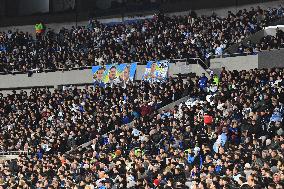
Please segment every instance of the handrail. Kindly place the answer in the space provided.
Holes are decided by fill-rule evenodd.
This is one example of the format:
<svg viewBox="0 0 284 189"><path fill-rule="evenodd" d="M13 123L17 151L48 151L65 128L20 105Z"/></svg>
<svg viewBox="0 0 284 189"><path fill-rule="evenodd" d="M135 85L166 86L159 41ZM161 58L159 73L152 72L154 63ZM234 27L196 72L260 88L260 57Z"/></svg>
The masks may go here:
<svg viewBox="0 0 284 189"><path fill-rule="evenodd" d="M47 69L33 69L25 71L18 71L18 70L6 72L0 72L0 75L9 75L21 74L36 73L53 72L61 72L75 70L79 70L90 69L93 67L91 66L82 66L78 67L65 68ZM166 60L172 63L175 63L179 61L187 61L187 59L185 58L177 58L173 59L163 59L161 60ZM116 62L112 62L114 63L107 63L103 65L116 64L120 64L121 63ZM137 63L140 65L146 65L146 64L139 62L135 62ZM157 60L148 60L151 61L159 61ZM136 61L132 61L134 62ZM94 66L96 66L95 64Z"/></svg>
<svg viewBox="0 0 284 189"><path fill-rule="evenodd" d="M209 66L200 58L188 58L188 60L195 60L196 61L197 59L197 64L200 64L203 68L208 69L209 69ZM199 62L200 60L201 64Z"/></svg>
<svg viewBox="0 0 284 189"><path fill-rule="evenodd" d="M169 60L169 62L174 63L183 62L187 62L187 59L185 58L176 58L178 59L173 59Z"/></svg>
<svg viewBox="0 0 284 189"><path fill-rule="evenodd" d="M0 156L13 155L24 155L22 154L28 155L29 153L29 151L25 150L27 151L23 151L19 150L20 151L0 151Z"/></svg>
<svg viewBox="0 0 284 189"><path fill-rule="evenodd" d="M267 29L273 29L280 28L278 27L284 28L284 25L275 25L277 26L272 26L264 27L265 31Z"/></svg>
<svg viewBox="0 0 284 189"><path fill-rule="evenodd" d="M233 53L227 54L227 53L220 56L221 55L212 55L212 57L210 57L214 59L217 58L226 58L233 57L242 56L257 55L262 52L273 51L280 50L284 49L284 48L280 48L282 47L275 49L275 48L263 50L252 52L247 52L239 53L235 52L237 53Z"/></svg>
<svg viewBox="0 0 284 189"><path fill-rule="evenodd" d="M82 66L78 67L62 68L50 69L48 68L44 69L33 69L25 71L20 71L16 70L10 71L6 73L7 72L0 72L0 74L6 75L11 74L25 74L30 72L31 73L51 72L55 71L67 71L72 70L89 69L93 67L91 66ZM186 60L186 58L176 58L174 59L162 59L164 60L173 61L177 61ZM119 62L111 62L113 63L107 63L103 65L114 64L119 64ZM151 61L158 61L156 60L148 60ZM137 62L138 64L142 62ZM143 64L141 65L145 65L147 64ZM135 62L134 60L133 62Z"/></svg>
<svg viewBox="0 0 284 189"><path fill-rule="evenodd" d="M221 55L213 55L210 57L214 59L215 58L224 58L238 56L243 56L252 55L256 55L253 53L256 53L261 52L259 51L257 52L249 52L237 53L239 52L231 53L225 53Z"/></svg>

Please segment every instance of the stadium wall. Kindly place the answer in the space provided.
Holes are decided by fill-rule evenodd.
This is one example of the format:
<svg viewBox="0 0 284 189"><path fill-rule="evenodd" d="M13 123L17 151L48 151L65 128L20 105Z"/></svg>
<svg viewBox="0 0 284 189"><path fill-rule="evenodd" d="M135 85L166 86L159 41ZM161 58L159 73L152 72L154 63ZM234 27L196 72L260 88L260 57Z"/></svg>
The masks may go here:
<svg viewBox="0 0 284 189"><path fill-rule="evenodd" d="M210 69L214 70L217 69L224 67L228 70L239 70L237 71L244 70L248 70L253 69L258 67L258 55L250 55L246 56L231 57L221 58L216 58L211 60L210 63Z"/></svg>
<svg viewBox="0 0 284 189"><path fill-rule="evenodd" d="M83 70L74 70L62 72L61 71L44 73L35 73L30 77L28 77L28 74L5 75L1 75L0 78L1 82L0 83L0 91L9 91L16 88L19 89L23 88L42 87L53 87L57 88L58 86L65 85L75 85L90 84L93 82L91 69L87 69ZM176 63L170 63L168 75L171 77L176 77L179 73L183 74L190 73L190 72L195 73L199 75L206 72L200 65L196 64L188 64L184 62L180 62ZM135 79L137 80L141 80L143 75L145 71L145 65L138 65L137 67Z"/></svg>
<svg viewBox="0 0 284 189"><path fill-rule="evenodd" d="M284 57L284 48L279 50L263 51L257 54L258 55L239 56L235 57L217 58L211 60L210 63L211 64L210 69L218 71L219 68L220 70L223 66L224 67L229 70L239 70L237 71L244 70L248 70L258 68L269 68L280 67L284 67L284 61L283 63Z"/></svg>
<svg viewBox="0 0 284 189"><path fill-rule="evenodd" d="M258 58L258 68L265 68L280 67L284 67L284 49L279 49L281 50L266 51L262 51L264 52L259 53Z"/></svg>
<svg viewBox="0 0 284 189"><path fill-rule="evenodd" d="M19 5L18 10L19 8L19 14L22 15L29 15L39 13L48 13L49 11L49 0L25 0L23 1L19 1Z"/></svg>

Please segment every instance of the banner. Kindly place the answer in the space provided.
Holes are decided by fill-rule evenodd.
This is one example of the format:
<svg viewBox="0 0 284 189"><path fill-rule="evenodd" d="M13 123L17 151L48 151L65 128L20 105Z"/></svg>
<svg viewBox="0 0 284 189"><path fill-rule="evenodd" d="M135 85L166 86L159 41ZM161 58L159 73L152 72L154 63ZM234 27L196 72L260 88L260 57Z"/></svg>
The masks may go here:
<svg viewBox="0 0 284 189"><path fill-rule="evenodd" d="M167 79L167 75L169 67L169 62L165 60L163 61L149 61L146 66L145 72L142 79L145 81L154 82L159 82L163 81Z"/></svg>
<svg viewBox="0 0 284 189"><path fill-rule="evenodd" d="M107 84L118 84L122 82L134 81L134 78L137 66L137 63L132 63L130 64L109 65L97 66L93 66L92 68L92 72L94 81L94 85L97 85L103 87Z"/></svg>

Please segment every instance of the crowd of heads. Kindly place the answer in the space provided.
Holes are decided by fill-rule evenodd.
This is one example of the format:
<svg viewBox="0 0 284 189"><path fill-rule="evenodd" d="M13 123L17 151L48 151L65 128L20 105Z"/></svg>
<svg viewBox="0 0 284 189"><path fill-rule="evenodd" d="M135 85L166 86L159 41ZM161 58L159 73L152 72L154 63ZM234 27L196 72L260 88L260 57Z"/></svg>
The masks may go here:
<svg viewBox="0 0 284 189"><path fill-rule="evenodd" d="M283 188L284 180L284 164L283 160L284 144L283 136L284 90L284 69L258 69L247 71L228 71L223 69L219 75L213 75L208 78L204 75L199 77L192 75L185 79L180 78L170 79L164 83L129 83L126 88L114 85L113 88L87 88L83 89L69 88L52 91L34 89L29 95L25 92L12 94L1 98L1 150L22 150L29 149L29 155L23 155L16 160L4 161L0 166L0 183L3 188L93 188L97 189L148 188L171 189L178 188L203 189L216 189L255 188L278 189ZM88 140L92 143L85 147L76 148L70 153L64 153L72 147L77 146ZM178 102L171 108L158 109L183 97L182 102Z"/></svg>
<svg viewBox="0 0 284 189"><path fill-rule="evenodd" d="M284 104L284 68L258 69L246 71L230 71L223 69L219 75L201 76L191 75L186 78L170 78L163 82L128 81L121 84L101 87L97 85L81 87L67 86L61 89L43 89L35 88L30 91L13 92L5 96L0 93L0 152L21 151L29 152L11 160L0 160L0 188L19 188L48 189L59 188L82 189L179 189L235 189L239 188L268 189L280 189L284 187L284 130L283 126ZM43 34L39 34L34 38L30 33L16 32L0 32L0 71L6 73L16 71L69 69L118 62L138 62L145 63L149 60L160 60L182 58L195 58L208 59L214 55L222 55L226 48L254 33L283 16L284 11L281 7L264 10L260 8L239 11L235 14L228 12L227 18L221 18L216 15L199 17L193 12L186 16L166 16L158 13L151 19L140 20L127 24L106 25L95 21L90 21L88 26L69 29L62 29L57 33L50 30ZM268 36L262 39L259 44L249 43L239 47L240 53L283 48L283 32L277 30L276 37ZM94 78L102 77L103 67ZM172 106L160 109L173 102Z"/></svg>
<svg viewBox="0 0 284 189"><path fill-rule="evenodd" d="M143 116L181 97L185 87L183 83L174 84L176 82L172 80L161 85L142 82L127 83L127 86L115 86L103 88L98 86L94 87L86 87L82 89L75 87L66 87L60 90L56 89L52 92L47 89L32 89L29 95L25 90L18 93L15 92L6 96L0 95L1 108L0 109L1 139L0 151L29 150L32 154L43 150L47 153L67 152L73 146L79 145L88 141L96 135L100 133L104 133L129 122L133 120L135 116L142 114Z"/></svg>
<svg viewBox="0 0 284 189"><path fill-rule="evenodd" d="M269 50L284 48L284 33L281 29L277 28L276 31L276 35L274 36L269 35L265 36L260 39L259 43L254 43L250 40L244 43L245 44L240 44L238 48L237 53L242 54L246 53L247 54L255 54L262 51Z"/></svg>
<svg viewBox="0 0 284 189"><path fill-rule="evenodd" d="M48 29L44 34L39 34L35 38L29 33L18 31L0 32L0 72L7 73L12 73L17 71L26 72L31 70L36 71L65 69L82 68L94 65L99 65L113 63L124 63L137 62L146 63L146 61L155 60L186 58L200 58L206 60L215 55L219 56L223 54L225 49L231 45L239 42L243 39L256 32L276 20L283 17L284 9L281 6L264 10L259 7L248 10L244 9L234 13L229 11L227 17L222 18L214 14L210 16L198 16L193 12L184 16L166 16L163 14L158 14L149 19L137 20L129 23L107 24L103 24L95 20L91 20L87 26L74 27L71 29L62 28L58 33Z"/></svg>

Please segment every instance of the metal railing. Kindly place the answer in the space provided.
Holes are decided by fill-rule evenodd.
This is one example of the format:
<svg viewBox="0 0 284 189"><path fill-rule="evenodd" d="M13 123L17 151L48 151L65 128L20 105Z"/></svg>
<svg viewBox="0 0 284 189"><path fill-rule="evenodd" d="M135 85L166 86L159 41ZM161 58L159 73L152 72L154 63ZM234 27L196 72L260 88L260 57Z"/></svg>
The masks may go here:
<svg viewBox="0 0 284 189"><path fill-rule="evenodd" d="M14 155L18 155L16 156L23 155L29 155L29 151L0 151L0 158L5 156Z"/></svg>
<svg viewBox="0 0 284 189"><path fill-rule="evenodd" d="M234 53L229 53L225 52L224 54L220 55L213 55L212 54L211 59L220 58L234 57L239 56L245 56L252 55L256 55L260 52L262 51L258 51L256 52L250 52L236 53L238 52Z"/></svg>
<svg viewBox="0 0 284 189"><path fill-rule="evenodd" d="M221 55L213 55L212 54L211 59L220 58L224 58L233 57L242 56L257 55L262 52L273 51L284 49L284 48L276 48L278 49L273 48L273 49L262 50L253 52L249 52L237 53L225 53Z"/></svg>
<svg viewBox="0 0 284 189"><path fill-rule="evenodd" d="M4 75L13 74L11 75L20 74L37 73L44 73L53 72L57 72L62 71L60 72L75 70L79 70L90 69L93 67L91 66L81 66L83 67L78 67L64 68L48 69L35 69L24 71L19 71L15 70L15 71L4 72L0 72L0 75Z"/></svg>
<svg viewBox="0 0 284 189"><path fill-rule="evenodd" d="M200 58L188 58L188 64L195 64L193 63L198 64L201 66L205 69L209 69L209 67L210 67L208 63L207 63L203 60Z"/></svg>
<svg viewBox="0 0 284 189"><path fill-rule="evenodd" d="M13 74L11 75L20 74L26 74L41 73L58 72L62 72L74 70L79 70L92 69L92 67L93 66L99 66L97 65L88 66L74 67L70 67L51 69L34 69L23 71L14 70L6 72L0 72L0 75L6 75ZM186 58L178 58L174 59L163 59L168 61L171 63L176 63L184 61L188 61L187 60ZM117 64L122 64L124 63L113 62L111 63L106 63L102 65ZM146 65L145 63L137 62L136 63L139 65ZM148 60L151 61L159 61L157 60ZM136 61L132 61L134 62Z"/></svg>

